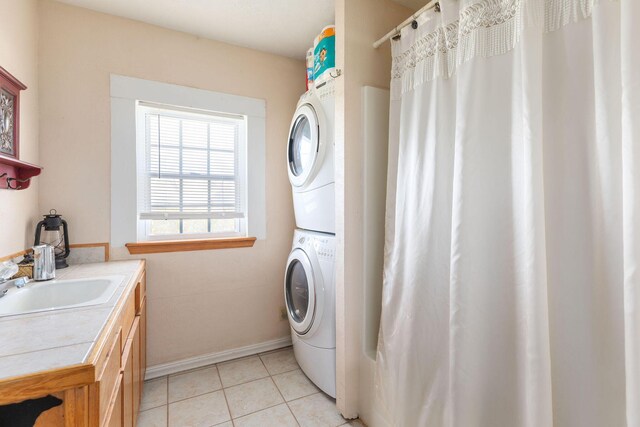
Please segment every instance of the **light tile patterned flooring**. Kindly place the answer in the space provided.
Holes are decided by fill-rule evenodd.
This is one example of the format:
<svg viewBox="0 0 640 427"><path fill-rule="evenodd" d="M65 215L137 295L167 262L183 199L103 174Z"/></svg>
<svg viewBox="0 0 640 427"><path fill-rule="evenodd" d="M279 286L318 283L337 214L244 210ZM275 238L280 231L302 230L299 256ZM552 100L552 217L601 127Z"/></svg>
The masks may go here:
<svg viewBox="0 0 640 427"><path fill-rule="evenodd" d="M295 360L291 347L278 350L150 380L145 383L138 426L143 427L312 427L364 426L358 421L349 421L342 418L335 406L335 401L320 391L303 373Z"/></svg>

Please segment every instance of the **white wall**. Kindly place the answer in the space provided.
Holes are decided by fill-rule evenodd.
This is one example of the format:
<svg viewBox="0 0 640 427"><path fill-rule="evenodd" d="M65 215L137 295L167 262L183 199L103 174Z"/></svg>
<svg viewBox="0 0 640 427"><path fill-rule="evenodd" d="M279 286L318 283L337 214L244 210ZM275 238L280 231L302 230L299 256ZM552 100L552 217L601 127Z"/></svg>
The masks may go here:
<svg viewBox="0 0 640 427"><path fill-rule="evenodd" d="M20 130L20 159L37 165L39 159L38 146L38 109L37 44L38 37L37 0L0 0L0 7L3 17L0 29L0 65L28 87L21 93ZM29 189L17 191L0 189L0 257L19 252L32 245L35 225L39 217L37 194L39 178L34 178Z"/></svg>
<svg viewBox="0 0 640 427"><path fill-rule="evenodd" d="M110 73L257 98L266 100L266 158L267 238L259 241L251 248L147 255L149 324L148 341L149 365L157 365L289 336L288 321L280 319L280 307L284 306L282 286L285 263L291 246L294 224L291 195L285 165L285 153L288 128L298 97L304 90L304 62L200 38L138 22L61 4L50 0L41 0L40 16L41 156L45 169L41 182L40 209L55 208L68 219L71 241L76 243L105 242L110 239ZM128 258L126 249L112 248L113 258Z"/></svg>
<svg viewBox="0 0 640 427"><path fill-rule="evenodd" d="M365 282L364 217L365 191L386 191L382 188L364 188L364 168L365 144L363 128L362 87L369 86L388 89L390 80L391 56L388 42L377 50L372 47L373 42L411 15L412 11L389 0L336 0L337 67L343 69L344 78L338 80L336 88L336 207L337 249L336 253L337 325L337 371L338 407L346 417L360 416L368 425L374 427L385 423L376 411L373 379L373 363L364 351Z"/></svg>

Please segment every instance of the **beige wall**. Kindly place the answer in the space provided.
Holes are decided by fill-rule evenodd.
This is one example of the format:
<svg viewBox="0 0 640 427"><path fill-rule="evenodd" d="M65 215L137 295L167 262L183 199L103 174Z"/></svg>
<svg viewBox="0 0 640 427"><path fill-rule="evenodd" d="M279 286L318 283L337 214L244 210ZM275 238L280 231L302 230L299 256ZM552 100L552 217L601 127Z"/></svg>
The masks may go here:
<svg viewBox="0 0 640 427"><path fill-rule="evenodd" d="M21 93L20 156L22 160L38 164L38 103L37 48L38 33L37 20L37 0L0 0L0 7L3 17L0 29L0 65L26 85L28 89ZM39 178L35 178L29 189L18 191L0 190L0 257L19 252L32 245L35 224L38 218L38 203L37 199Z"/></svg>
<svg viewBox="0 0 640 427"><path fill-rule="evenodd" d="M49 0L41 0L40 7L41 158L45 168L41 182L40 209L56 208L69 220L70 241L78 243L108 241L110 234L110 106L109 79L110 73L264 99L267 105L266 142L267 239L256 242L254 248L148 255L149 365L156 365L289 336L288 321L280 319L280 307L284 306L282 284L285 264L290 248L294 225L292 202L284 158L288 128L298 97L304 90L304 62L209 40L133 21L60 4ZM126 250L113 248L114 258L127 257Z"/></svg>
<svg viewBox="0 0 640 427"><path fill-rule="evenodd" d="M366 188L363 181L363 167L364 147L362 111L362 86L388 88L390 80L391 56L388 42L377 50L372 47L373 42L411 15L412 11L389 0L336 0L337 51L337 66L344 70L344 78L338 81L336 107L336 139L337 255L336 278L337 300L337 363L338 407L346 417L359 416L372 427L384 424L383 420L376 411L377 407L374 398L373 373L373 363L363 352L364 283L363 270L363 235L364 195L363 188L367 191L385 191L379 188L371 189Z"/></svg>

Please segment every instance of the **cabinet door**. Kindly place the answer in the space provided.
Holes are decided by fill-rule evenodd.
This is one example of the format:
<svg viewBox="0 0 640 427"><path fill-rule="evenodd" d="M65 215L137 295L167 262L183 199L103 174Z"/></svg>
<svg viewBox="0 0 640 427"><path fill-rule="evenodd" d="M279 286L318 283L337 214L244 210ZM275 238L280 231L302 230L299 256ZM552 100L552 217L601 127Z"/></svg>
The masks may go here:
<svg viewBox="0 0 640 427"><path fill-rule="evenodd" d="M140 317L136 316L134 320L130 331L128 335L122 360L124 380L123 391L124 398L123 409L124 416L123 423L123 427L132 427L136 424L140 400Z"/></svg>
<svg viewBox="0 0 640 427"><path fill-rule="evenodd" d="M133 357L132 340L128 339L122 356L123 370L123 388L122 386L123 402L122 408L123 416L122 427L132 427L134 414L133 407Z"/></svg>
<svg viewBox="0 0 640 427"><path fill-rule="evenodd" d="M136 287L136 313L140 315L140 310L142 306L142 303L145 298L146 294L146 273L142 273L141 279L138 283Z"/></svg>
<svg viewBox="0 0 640 427"><path fill-rule="evenodd" d="M114 398L110 407L110 415L108 415L108 420L105 424L109 427L121 427L123 424L123 384L124 380L122 374L121 374L117 383L117 387L114 394Z"/></svg>
<svg viewBox="0 0 640 427"><path fill-rule="evenodd" d="M142 302L141 306L140 315L140 380L140 388L139 392L141 397L143 392L145 373L146 375L146 368L147 364L146 360L147 332L147 314L146 297Z"/></svg>
<svg viewBox="0 0 640 427"><path fill-rule="evenodd" d="M133 414L133 426L137 425L137 417L140 405L141 395L141 356L140 351L141 347L140 322L140 317L137 316L133 326L131 335L132 343L131 347L132 349L132 392Z"/></svg>
<svg viewBox="0 0 640 427"><path fill-rule="evenodd" d="M114 390L120 386L121 366L121 355L120 350L121 332L119 327L117 333L112 337L113 341L104 359L101 377L95 385L92 385L92 391L90 391L90 398L93 408L91 412L97 415L96 419L92 417L91 425L108 424L106 421L109 417L109 412L113 404Z"/></svg>

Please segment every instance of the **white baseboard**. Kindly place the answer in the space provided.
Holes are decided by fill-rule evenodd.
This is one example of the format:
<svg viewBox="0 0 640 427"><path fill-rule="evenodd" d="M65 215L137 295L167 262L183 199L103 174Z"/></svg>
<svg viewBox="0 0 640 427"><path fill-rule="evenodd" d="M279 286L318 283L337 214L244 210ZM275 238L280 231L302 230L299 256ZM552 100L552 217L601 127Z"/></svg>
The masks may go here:
<svg viewBox="0 0 640 427"><path fill-rule="evenodd" d="M147 368L145 378L146 380L180 372L226 361L256 354L285 347L292 345L291 337L287 337L265 342L219 352L202 355L178 361L152 366Z"/></svg>

